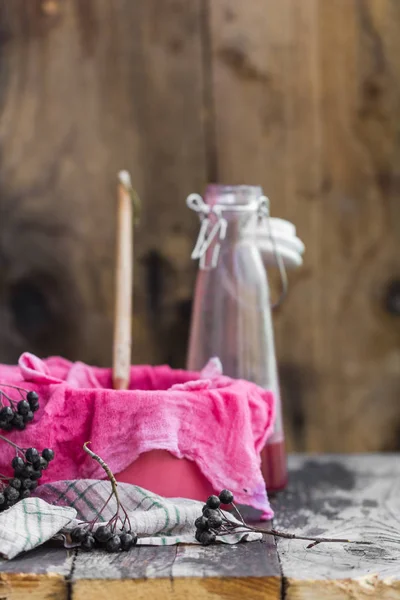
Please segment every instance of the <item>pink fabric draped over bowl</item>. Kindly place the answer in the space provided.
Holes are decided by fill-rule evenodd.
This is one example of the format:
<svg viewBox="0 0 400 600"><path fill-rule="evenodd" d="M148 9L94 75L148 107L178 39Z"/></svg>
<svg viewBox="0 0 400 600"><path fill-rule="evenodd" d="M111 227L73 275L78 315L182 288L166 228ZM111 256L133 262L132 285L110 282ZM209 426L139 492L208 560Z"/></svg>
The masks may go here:
<svg viewBox="0 0 400 600"><path fill-rule="evenodd" d="M17 366L0 365L0 382L13 383L38 392L40 399L40 409L35 415L35 420L23 431L14 431L4 435L22 447L53 448L57 457L43 475L42 482L83 478L89 479L104 478L104 473L99 464L88 457L82 450L84 442L90 441L92 449L106 461L115 474L123 471L142 454L154 450L166 450L176 457L194 461L215 490L231 489L237 502L252 506L272 516L260 467L260 453L273 427L275 412L275 403L272 393L246 381L232 379L206 370L200 373L172 369L167 366L132 366L130 376L130 390L118 391L111 389L112 381L111 370L94 367L81 363L72 363L57 356L42 360L29 353L23 353ZM8 445L2 443L0 455L0 472L9 472L9 465L14 452Z"/></svg>

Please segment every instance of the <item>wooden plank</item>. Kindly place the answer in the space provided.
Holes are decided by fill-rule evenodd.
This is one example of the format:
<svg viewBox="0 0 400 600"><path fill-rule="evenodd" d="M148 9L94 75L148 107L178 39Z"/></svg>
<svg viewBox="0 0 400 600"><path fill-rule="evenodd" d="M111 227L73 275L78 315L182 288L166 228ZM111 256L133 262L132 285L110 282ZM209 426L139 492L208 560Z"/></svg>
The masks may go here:
<svg viewBox="0 0 400 600"><path fill-rule="evenodd" d="M320 457L292 456L290 460L290 484L288 490L276 499L276 518L273 527L296 533L371 541L371 545L322 544L306 551L306 542L277 539L279 557L285 582L285 597L289 600L343 600L371 598L390 599L400 599L400 496L399 492L400 470L400 455L375 455L371 454L348 456L335 455Z"/></svg>
<svg viewBox="0 0 400 600"><path fill-rule="evenodd" d="M213 92L219 181L226 183L260 183L271 199L273 215L293 220L307 248L304 267L290 276L291 286L288 301L275 316L278 357L280 366L289 449L344 452L398 449L400 420L398 410L400 354L397 320L385 310L388 285L400 279L398 252L400 228L399 210L400 96L400 40L398 34L400 10L399 0L300 0L253 0L212 0L210 10Z"/></svg>
<svg viewBox="0 0 400 600"><path fill-rule="evenodd" d="M0 362L15 362L22 351L30 350L42 356L56 354L100 365L111 364L116 176L121 167L129 170L143 202L143 216L136 236L135 307L133 354L135 362L184 362L185 334L177 335L180 326L187 330L189 315L177 317L177 310L190 302L195 264L190 260L190 251L198 224L189 210L183 208L186 194L202 188L206 177L203 127L202 25L200 0L150 0L143 2L96 0L77 2L17 0L0 0L1 42L0 116L1 166L0 218L2 235L0 249ZM174 346L169 343L174 330Z"/></svg>
<svg viewBox="0 0 400 600"><path fill-rule="evenodd" d="M72 553L68 553L65 549L51 544L47 544L20 556L10 561L0 560L0 600L24 600L28 597L33 600L68 600L68 586L66 578L70 575L72 564Z"/></svg>
<svg viewBox="0 0 400 600"><path fill-rule="evenodd" d="M88 554L80 552L75 563L72 581L72 600L107 599L111 597L121 599L129 597L163 599L205 598L211 595L215 598L279 599L281 585L280 568L275 545L272 539L264 543L257 542L227 547L222 545L207 547L192 546L162 547L139 547L129 553L112 556L100 551Z"/></svg>

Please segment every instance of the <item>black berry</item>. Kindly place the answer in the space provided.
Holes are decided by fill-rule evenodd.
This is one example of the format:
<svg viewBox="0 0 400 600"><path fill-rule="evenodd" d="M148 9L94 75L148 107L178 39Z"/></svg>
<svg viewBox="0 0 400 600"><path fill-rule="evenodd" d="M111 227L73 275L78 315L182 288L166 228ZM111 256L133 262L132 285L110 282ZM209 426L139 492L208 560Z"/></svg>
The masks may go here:
<svg viewBox="0 0 400 600"><path fill-rule="evenodd" d="M0 411L0 421L7 423L11 422L13 418L14 414L14 412L10 406L5 406L7 407L3 407Z"/></svg>
<svg viewBox="0 0 400 600"><path fill-rule="evenodd" d="M11 465L15 472L21 472L25 465L25 464L24 460L20 457L19 456L15 456L12 461Z"/></svg>
<svg viewBox="0 0 400 600"><path fill-rule="evenodd" d="M118 552L121 548L121 543L120 536L118 535L114 535L107 541L106 546L106 550L109 552Z"/></svg>
<svg viewBox="0 0 400 600"><path fill-rule="evenodd" d="M38 450L35 448L28 448L25 453L26 459L27 461L31 463L36 462L39 460L40 456Z"/></svg>
<svg viewBox="0 0 400 600"><path fill-rule="evenodd" d="M196 519L195 524L196 528L200 531L205 531L209 529L209 522L207 518L203 515L203 516Z"/></svg>
<svg viewBox="0 0 400 600"><path fill-rule="evenodd" d="M212 509L218 509L220 506L220 501L219 497L215 495L211 495L208 499L206 503L207 506Z"/></svg>
<svg viewBox="0 0 400 600"><path fill-rule="evenodd" d="M23 417L24 422L27 423L31 422L34 418L34 413L30 410L29 409L28 413L24 414Z"/></svg>
<svg viewBox="0 0 400 600"><path fill-rule="evenodd" d="M25 428L25 424L23 418L23 416L17 413L14 413L13 420L12 418L11 424L15 429L20 430L24 430Z"/></svg>
<svg viewBox="0 0 400 600"><path fill-rule="evenodd" d="M218 514L218 512L216 510L205 507L207 508L203 509L203 516L207 518L208 518L219 515Z"/></svg>
<svg viewBox="0 0 400 600"><path fill-rule="evenodd" d="M200 543L205 546L209 545L215 541L216 537L217 536L213 533L208 531L203 531L199 536Z"/></svg>
<svg viewBox="0 0 400 600"><path fill-rule="evenodd" d="M108 541L113 535L111 530L110 527L106 526L101 526L96 529L96 530L94 534L95 539L100 543L104 543Z"/></svg>
<svg viewBox="0 0 400 600"><path fill-rule="evenodd" d="M39 397L37 393L33 391L31 391L27 393L26 399L29 403L31 409L34 413L39 407Z"/></svg>
<svg viewBox="0 0 400 600"><path fill-rule="evenodd" d="M208 524L211 529L219 529L222 525L222 519L220 515L215 515L217 516L211 516L208 520Z"/></svg>
<svg viewBox="0 0 400 600"><path fill-rule="evenodd" d="M20 400L22 401L18 402L17 407L18 413L21 415L25 415L31 410L29 402L25 400Z"/></svg>
<svg viewBox="0 0 400 600"><path fill-rule="evenodd" d="M52 461L54 458L54 452L53 450L49 448L45 448L42 452L42 457L48 462Z"/></svg>
<svg viewBox="0 0 400 600"><path fill-rule="evenodd" d="M30 490L32 487L33 482L32 481L30 478L25 478L21 480L21 488L24 490Z"/></svg>
<svg viewBox="0 0 400 600"><path fill-rule="evenodd" d="M225 489L221 491L219 495L219 498L222 504L230 504L234 501L234 497L231 491Z"/></svg>
<svg viewBox="0 0 400 600"><path fill-rule="evenodd" d="M19 498L19 493L15 488L8 486L4 489L4 494L7 499L9 503L13 503L17 501Z"/></svg>
<svg viewBox="0 0 400 600"><path fill-rule="evenodd" d="M34 470L32 466L33 465L25 464L21 472L22 476L25 478L30 478Z"/></svg>
<svg viewBox="0 0 400 600"><path fill-rule="evenodd" d="M88 551L92 550L95 546L95 538L89 533L85 535L85 536L81 543L81 548Z"/></svg>
<svg viewBox="0 0 400 600"><path fill-rule="evenodd" d="M47 469L48 465L48 462L42 457L40 457L39 466L39 468L43 470Z"/></svg>
<svg viewBox="0 0 400 600"><path fill-rule="evenodd" d="M83 528L79 527L75 527L71 532L71 539L75 542L82 542L85 538L87 536L87 532Z"/></svg>
<svg viewBox="0 0 400 600"><path fill-rule="evenodd" d="M124 551L127 551L137 543L137 539L138 539L136 534L128 533L122 533L120 536L121 549Z"/></svg>

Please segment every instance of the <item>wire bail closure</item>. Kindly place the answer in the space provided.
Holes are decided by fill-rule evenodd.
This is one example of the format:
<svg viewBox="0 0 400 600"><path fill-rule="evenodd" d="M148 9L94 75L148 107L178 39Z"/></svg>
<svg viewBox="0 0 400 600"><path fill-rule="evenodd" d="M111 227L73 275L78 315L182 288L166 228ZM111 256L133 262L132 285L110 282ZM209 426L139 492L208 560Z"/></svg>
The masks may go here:
<svg viewBox="0 0 400 600"><path fill-rule="evenodd" d="M256 201L246 205L223 205L217 204L210 206L205 203L201 195L193 193L187 197L186 201L187 207L198 213L200 218L201 224L199 233L193 250L191 254L191 259L195 260L199 260L199 268L202 270L211 270L217 267L221 247L221 243L226 237L228 223L223 214L224 211L235 212L257 212L259 219L265 219L272 244L276 261L279 271L281 282L281 292L277 301L271 305L273 309L278 308L283 302L287 294L288 288L288 280L284 262L278 250L275 238L272 233L270 221L270 202L268 197L263 195L259 197ZM215 244L209 261L206 260L208 249L215 240Z"/></svg>

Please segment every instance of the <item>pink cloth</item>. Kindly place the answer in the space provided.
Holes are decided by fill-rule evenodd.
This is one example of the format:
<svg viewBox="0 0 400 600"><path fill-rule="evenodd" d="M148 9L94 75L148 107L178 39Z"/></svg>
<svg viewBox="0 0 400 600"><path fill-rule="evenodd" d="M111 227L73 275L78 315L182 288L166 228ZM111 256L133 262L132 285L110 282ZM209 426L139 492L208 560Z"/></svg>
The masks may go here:
<svg viewBox="0 0 400 600"><path fill-rule="evenodd" d="M82 450L84 442L91 441L93 450L104 458L115 474L127 468L141 453L156 449L168 451L178 458L193 460L216 490L227 488L232 490L238 503L248 504L272 516L260 467L260 452L272 430L275 413L275 402L272 394L251 383L222 376L209 368L201 374L180 370L174 370L166 366L132 366L130 377L130 391L116 391L112 389L111 370L87 366L81 362L73 363L58 357L42 360L28 353L21 355L18 366L0 365L0 382L19 384L23 387L37 391L40 397L40 408L31 424L23 431L14 431L4 435L24 448L34 446L38 448L50 447L55 450L56 458L49 469L43 473L42 482L83 478L89 479L104 478L104 473L98 463L90 459ZM0 444L0 472L8 472L14 450L6 444Z"/></svg>

